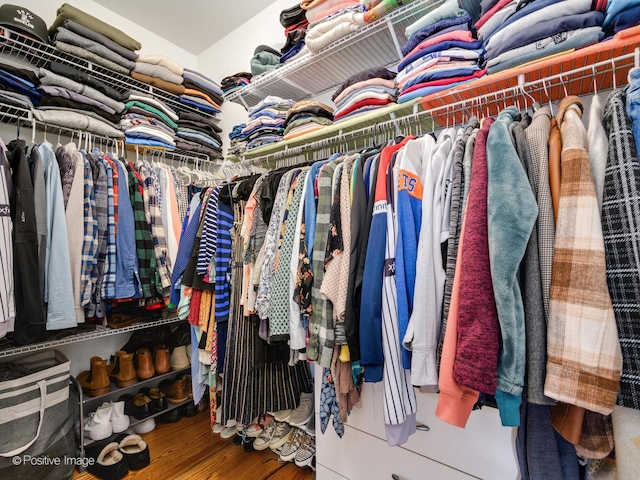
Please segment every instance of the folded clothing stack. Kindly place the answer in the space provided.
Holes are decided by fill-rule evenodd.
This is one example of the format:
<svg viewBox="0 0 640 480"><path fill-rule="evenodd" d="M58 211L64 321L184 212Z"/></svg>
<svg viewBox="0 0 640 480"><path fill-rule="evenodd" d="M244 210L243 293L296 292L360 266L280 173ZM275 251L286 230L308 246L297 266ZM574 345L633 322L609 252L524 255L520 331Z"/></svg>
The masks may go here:
<svg viewBox="0 0 640 480"><path fill-rule="evenodd" d="M594 0L594 9L606 14L603 24L603 28L609 35L617 32L634 26L640 24L640 0Z"/></svg>
<svg viewBox="0 0 640 480"><path fill-rule="evenodd" d="M137 56L135 51L141 49L141 44L126 34L112 26L66 3L57 10L57 16L49 30L49 34L52 44L59 50L85 59L96 64L126 75L134 69Z"/></svg>
<svg viewBox="0 0 640 480"><path fill-rule="evenodd" d="M281 53L268 45L259 45L254 51L254 55L250 61L250 65L251 71L254 76L257 76L270 70L277 68L281 66Z"/></svg>
<svg viewBox="0 0 640 480"><path fill-rule="evenodd" d="M342 9L317 21L314 21L308 25L305 41L306 47L311 52L316 53L335 41L357 30L362 26L366 24L364 16L366 9L364 5L357 4Z"/></svg>
<svg viewBox="0 0 640 480"><path fill-rule="evenodd" d="M333 123L333 109L325 104L315 101L306 100L295 103L287 112L285 121L283 125L284 129L283 135L284 140L291 139L323 128Z"/></svg>
<svg viewBox="0 0 640 480"><path fill-rule="evenodd" d="M221 112L221 106L224 100L223 96L224 92L219 84L213 80L199 72L186 68L182 75L184 80L183 84L185 88L185 92L180 97L180 101L185 104L200 110L208 114L215 114Z"/></svg>
<svg viewBox="0 0 640 480"><path fill-rule="evenodd" d="M192 151L209 155L211 159L218 158L222 158L222 140L220 136L222 130L213 119L205 117L196 113L180 111L178 116L176 146L181 149Z"/></svg>
<svg viewBox="0 0 640 480"><path fill-rule="evenodd" d="M125 104L121 101L119 92L86 73L56 61L52 61L49 66L49 70L43 68L39 69L39 89L41 96L38 110L34 110L34 115L41 121L63 126L70 128L85 129L93 133L113 137L121 137L122 133L117 129Z"/></svg>
<svg viewBox="0 0 640 480"><path fill-rule="evenodd" d="M119 127L123 130L127 144L146 146L155 148L176 149L176 134L178 115L163 102L146 94L132 91L128 95L124 113Z"/></svg>
<svg viewBox="0 0 640 480"><path fill-rule="evenodd" d="M247 85L251 82L252 74L248 72L240 72L233 75L224 78L221 82L221 87L224 93L229 93L242 87Z"/></svg>
<svg viewBox="0 0 640 480"><path fill-rule="evenodd" d="M9 57L8 55L0 54L0 98L3 103L17 106L22 108L31 109L40 102L41 94L37 88L39 84L39 69L16 58Z"/></svg>
<svg viewBox="0 0 640 480"><path fill-rule="evenodd" d="M286 41L281 51L282 55L280 59L280 63L285 63L298 55L305 45L305 40L306 32L309 22L305 16L305 12L298 3L297 5L281 12L280 17L280 22L285 30Z"/></svg>
<svg viewBox="0 0 640 480"><path fill-rule="evenodd" d="M234 126L231 132L229 133L230 145L226 153L231 156L238 156L246 151L247 144L246 137L242 134L242 130L246 127L245 123Z"/></svg>
<svg viewBox="0 0 640 480"><path fill-rule="evenodd" d="M415 30L402 48L402 52L405 56L398 66L396 81L399 92L398 102L402 103L416 98L421 97L471 81L486 74L480 65L483 57L482 43L475 36L474 32L470 29L471 17L466 11L448 1L418 21L420 28ZM428 22L423 19L430 16Z"/></svg>
<svg viewBox="0 0 640 480"><path fill-rule="evenodd" d="M294 101L289 99L285 99L275 96L268 96L248 112L250 120L243 129L241 133L248 143L247 150L282 140L283 132L283 126L289 109L293 107Z"/></svg>
<svg viewBox="0 0 640 480"><path fill-rule="evenodd" d="M518 66L538 59L584 47L600 41L604 35L602 28L604 17L600 11L592 11L592 0L541 0L529 3L522 8L518 8L517 1L500 0L483 14L476 23L479 37L483 42L485 51L485 64L488 72L493 73Z"/></svg>
<svg viewBox="0 0 640 480"><path fill-rule="evenodd" d="M332 95L332 99L336 107L334 118L336 122L343 120L393 104L397 99L397 91L395 85L395 74L382 67L376 67L361 72L347 79Z"/></svg>
<svg viewBox="0 0 640 480"><path fill-rule="evenodd" d="M162 55L152 54L154 55L139 55L137 58L131 73L132 78L181 96L185 91L183 84L183 76L184 67L173 60Z"/></svg>

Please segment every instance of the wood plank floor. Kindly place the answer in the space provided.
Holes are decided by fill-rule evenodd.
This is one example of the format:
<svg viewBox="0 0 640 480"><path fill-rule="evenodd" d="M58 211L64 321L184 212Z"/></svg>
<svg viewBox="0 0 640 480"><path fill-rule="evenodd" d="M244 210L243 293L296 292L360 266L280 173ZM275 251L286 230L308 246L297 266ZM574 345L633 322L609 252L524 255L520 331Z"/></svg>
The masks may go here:
<svg viewBox="0 0 640 480"><path fill-rule="evenodd" d="M269 449L262 451L245 452L241 446L234 445L233 439L223 439L217 434L211 433L208 412L204 411L191 418L182 418L179 422L171 424L158 424L155 430L142 436L149 446L151 458L151 464L143 470L128 473L124 480L253 480L312 480L314 476L310 468L299 468L293 463L280 463L276 455ZM73 480L93 480L97 478L88 473L76 473Z"/></svg>

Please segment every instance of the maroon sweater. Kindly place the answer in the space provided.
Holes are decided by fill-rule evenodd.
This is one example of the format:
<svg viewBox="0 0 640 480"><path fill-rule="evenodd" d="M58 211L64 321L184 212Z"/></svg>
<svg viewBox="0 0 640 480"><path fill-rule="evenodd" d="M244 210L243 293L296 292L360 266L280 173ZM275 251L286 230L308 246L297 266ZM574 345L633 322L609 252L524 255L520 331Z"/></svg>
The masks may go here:
<svg viewBox="0 0 640 480"><path fill-rule="evenodd" d="M494 394L497 386L497 372L500 336L499 324L491 276L488 237L487 194L488 179L486 145L486 141L493 119L487 119L478 133L472 158L472 170L465 216L465 235L461 259L457 351L454 366L453 378L459 384L487 394Z"/></svg>

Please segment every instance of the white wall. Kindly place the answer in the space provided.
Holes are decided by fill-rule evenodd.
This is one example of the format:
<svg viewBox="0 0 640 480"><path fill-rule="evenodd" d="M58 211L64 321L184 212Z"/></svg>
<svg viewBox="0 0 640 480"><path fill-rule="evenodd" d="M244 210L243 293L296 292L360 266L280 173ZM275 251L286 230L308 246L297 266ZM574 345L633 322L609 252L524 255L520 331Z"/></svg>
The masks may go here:
<svg viewBox="0 0 640 480"><path fill-rule="evenodd" d="M108 9L90 0L74 0L71 5L121 30L142 44L141 54L161 54L171 58L189 68L197 68L197 60L196 56L173 44L161 37ZM56 12L63 2L51 0L21 0L18 4L29 9L44 20L47 26L51 25L57 16Z"/></svg>

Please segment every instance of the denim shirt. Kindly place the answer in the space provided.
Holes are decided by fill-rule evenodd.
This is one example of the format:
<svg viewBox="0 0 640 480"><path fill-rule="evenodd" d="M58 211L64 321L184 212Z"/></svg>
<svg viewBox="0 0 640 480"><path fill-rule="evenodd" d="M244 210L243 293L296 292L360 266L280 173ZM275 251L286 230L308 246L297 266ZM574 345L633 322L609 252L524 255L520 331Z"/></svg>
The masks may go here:
<svg viewBox="0 0 640 480"><path fill-rule="evenodd" d="M126 171L121 161L116 160L118 171L118 214L116 244L116 276L115 299L132 298L140 298L142 294L138 271L138 262L135 237L134 214L130 199Z"/></svg>

